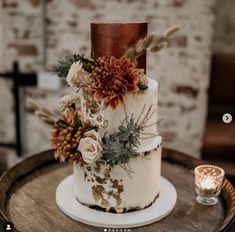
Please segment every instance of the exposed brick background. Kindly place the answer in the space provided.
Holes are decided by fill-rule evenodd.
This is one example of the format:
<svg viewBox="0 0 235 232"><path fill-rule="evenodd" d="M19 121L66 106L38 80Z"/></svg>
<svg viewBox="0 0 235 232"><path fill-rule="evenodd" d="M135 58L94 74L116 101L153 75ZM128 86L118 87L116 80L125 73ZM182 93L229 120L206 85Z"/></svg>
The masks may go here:
<svg viewBox="0 0 235 232"><path fill-rule="evenodd" d="M160 126L160 131L163 136L165 146L171 147L199 157L207 106L207 91L209 80L210 63L213 29L213 24L215 17L215 0L199 0L195 1L187 0L138 0L121 0L117 1L111 0L64 0L58 1L48 0L46 6L46 51L47 61L46 65L48 69L54 64L58 56L80 51L86 55L90 54L90 22L99 21L147 21L149 25L149 31L160 33L169 26L175 24L182 24L182 29L174 38L167 49L156 55L148 55L148 76L156 79L160 82L159 95L159 117L164 119ZM0 25L4 27L3 39L4 45L3 49L4 59L4 68L9 70L13 60L18 59L21 69L25 71L40 71L41 49L41 34L40 1L34 0L8 0L3 2L2 19ZM31 154L46 149L49 145L50 130L40 122L31 112L26 113L27 154ZM7 103L1 107L0 121L0 128L5 132L0 132L0 139L11 139L12 127L6 118L11 112L12 108L8 109L11 102L9 93L2 94L2 88L9 92L9 87L5 89L1 83L0 88L0 95L7 96ZM64 89L56 92L27 88L26 95L34 96L41 102L55 110L58 97L69 89ZM222 22L215 27L220 31L221 36L215 36L215 49L221 46ZM218 17L223 18L221 12Z"/></svg>
<svg viewBox="0 0 235 232"><path fill-rule="evenodd" d="M217 1L217 4L215 10L215 14L216 18L215 23L215 32L213 38L213 51L217 53L235 53L235 5L235 1L233 0L227 0L225 1Z"/></svg>

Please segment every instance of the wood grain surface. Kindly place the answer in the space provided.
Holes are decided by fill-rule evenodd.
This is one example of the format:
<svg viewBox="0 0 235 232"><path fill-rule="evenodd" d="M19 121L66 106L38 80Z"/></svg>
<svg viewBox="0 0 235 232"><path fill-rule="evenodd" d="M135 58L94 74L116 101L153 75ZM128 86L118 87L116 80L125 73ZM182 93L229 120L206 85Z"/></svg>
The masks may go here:
<svg viewBox="0 0 235 232"><path fill-rule="evenodd" d="M0 192L1 202L0 207L2 216L7 220L12 221L18 231L49 232L67 231L72 232L83 232L104 231L104 228L93 227L73 220L63 214L57 206L55 200L55 192L58 185L63 179L72 173L72 165L68 164L59 164L53 160L53 151L49 151L41 153L29 158L16 166L3 175L0 181ZM216 231L223 230L231 221L235 211L235 194L230 184L226 178L223 188L224 188L218 204L214 206L207 206L201 205L196 202L196 194L194 188L194 173L188 168L197 165L202 162L194 159L181 153L164 149L164 159L162 163L162 175L168 179L176 188L178 196L176 206L170 215L160 221L144 227L130 229L130 231L143 232L141 231L151 232L160 231Z"/></svg>

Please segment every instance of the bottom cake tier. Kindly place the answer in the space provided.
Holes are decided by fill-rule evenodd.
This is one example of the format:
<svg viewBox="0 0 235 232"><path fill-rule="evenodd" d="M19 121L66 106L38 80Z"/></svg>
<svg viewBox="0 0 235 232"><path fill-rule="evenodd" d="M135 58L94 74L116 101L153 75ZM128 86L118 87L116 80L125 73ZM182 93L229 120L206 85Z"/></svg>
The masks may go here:
<svg viewBox="0 0 235 232"><path fill-rule="evenodd" d="M81 167L79 164L74 164L74 190L75 198L82 204L95 209L108 212L119 213L134 211L146 208L150 206L155 201L159 194L160 185L159 187L161 168L161 137L155 148L147 152L143 152L138 156L130 159L128 166L124 167L118 166L111 167L104 162L106 161L98 161L93 165L85 165Z"/></svg>

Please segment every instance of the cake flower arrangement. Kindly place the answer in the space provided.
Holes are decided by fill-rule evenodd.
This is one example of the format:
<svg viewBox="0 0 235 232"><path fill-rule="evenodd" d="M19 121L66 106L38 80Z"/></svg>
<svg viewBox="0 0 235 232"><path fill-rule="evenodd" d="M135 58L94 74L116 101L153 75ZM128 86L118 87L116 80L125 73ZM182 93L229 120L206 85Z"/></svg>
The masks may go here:
<svg viewBox="0 0 235 232"><path fill-rule="evenodd" d="M49 110L43 107L30 98L30 102L38 116L44 121L52 126L51 146L55 151L55 157L64 162L68 160L82 165L91 165L100 160L104 161L111 166L119 165L126 169L131 157L137 156L136 148L139 144L139 139L156 136L156 134L144 133L144 129L150 126L149 120L154 112L151 106L146 108L145 104L138 118L134 118L130 115L125 114L125 118L116 131L102 134L102 129L106 128L110 122L105 119L102 115L102 111L108 109L115 111L117 107L121 106L125 109L125 99L124 97L126 93L136 93L148 89L148 80L143 69L137 69L137 58L148 51L155 53L168 46L168 39L180 29L177 25L166 30L161 37L154 34L149 35L141 39L135 44L127 49L124 55L120 58L104 56L95 58L85 58L84 56L77 54L59 61L54 70L60 78L66 78L68 85L77 88L77 92L66 95L59 100L59 108L60 114L59 119L55 120L55 115ZM84 102L86 109L85 112L82 107Z"/></svg>

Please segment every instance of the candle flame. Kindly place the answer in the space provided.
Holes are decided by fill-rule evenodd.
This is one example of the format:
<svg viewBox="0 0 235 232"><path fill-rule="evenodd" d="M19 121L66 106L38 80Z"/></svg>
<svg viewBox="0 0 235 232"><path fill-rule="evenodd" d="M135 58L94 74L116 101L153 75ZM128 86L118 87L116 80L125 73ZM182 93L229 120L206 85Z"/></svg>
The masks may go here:
<svg viewBox="0 0 235 232"><path fill-rule="evenodd" d="M207 190L211 189L215 189L216 187L216 183L213 177L211 176L207 176L201 180L201 184L200 184L202 189L207 189Z"/></svg>

